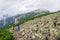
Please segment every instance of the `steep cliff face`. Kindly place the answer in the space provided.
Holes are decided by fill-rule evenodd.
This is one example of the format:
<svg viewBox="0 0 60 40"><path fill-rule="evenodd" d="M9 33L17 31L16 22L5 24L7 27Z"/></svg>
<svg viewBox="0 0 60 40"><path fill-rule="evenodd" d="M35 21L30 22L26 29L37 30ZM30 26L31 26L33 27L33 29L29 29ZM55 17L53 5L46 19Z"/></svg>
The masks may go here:
<svg viewBox="0 0 60 40"><path fill-rule="evenodd" d="M18 34L18 36L16 38L18 38L18 36L20 36L20 34L23 35L26 39L25 40L60 40L60 12L54 14L51 14L47 16L43 16L44 17L37 18L33 20L31 20L21 25L21 29L18 32L17 31L15 33L12 34L17 35ZM16 33L17 32L17 33Z"/></svg>

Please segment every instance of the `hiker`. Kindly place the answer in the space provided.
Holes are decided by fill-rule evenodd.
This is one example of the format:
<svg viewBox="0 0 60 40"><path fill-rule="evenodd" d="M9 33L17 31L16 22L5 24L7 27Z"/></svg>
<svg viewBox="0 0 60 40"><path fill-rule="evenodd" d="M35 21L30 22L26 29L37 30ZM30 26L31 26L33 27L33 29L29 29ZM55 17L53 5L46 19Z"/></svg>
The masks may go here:
<svg viewBox="0 0 60 40"><path fill-rule="evenodd" d="M15 20L16 29L15 27L16 30L20 30L19 19L17 17Z"/></svg>

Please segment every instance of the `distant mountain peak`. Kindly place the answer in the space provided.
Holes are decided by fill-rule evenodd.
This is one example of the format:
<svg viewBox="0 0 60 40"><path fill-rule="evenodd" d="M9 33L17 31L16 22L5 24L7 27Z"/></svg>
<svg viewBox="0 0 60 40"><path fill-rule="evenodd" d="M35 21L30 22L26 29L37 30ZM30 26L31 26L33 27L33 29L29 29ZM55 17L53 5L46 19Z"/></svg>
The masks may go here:
<svg viewBox="0 0 60 40"><path fill-rule="evenodd" d="M32 12L37 13L47 12L51 12L45 9L35 9L37 10L33 10Z"/></svg>

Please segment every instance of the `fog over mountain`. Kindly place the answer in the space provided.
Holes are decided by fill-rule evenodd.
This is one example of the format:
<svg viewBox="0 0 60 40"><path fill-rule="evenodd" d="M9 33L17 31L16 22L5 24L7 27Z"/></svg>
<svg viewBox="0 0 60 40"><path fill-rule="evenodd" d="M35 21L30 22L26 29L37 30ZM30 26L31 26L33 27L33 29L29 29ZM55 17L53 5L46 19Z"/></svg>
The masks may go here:
<svg viewBox="0 0 60 40"><path fill-rule="evenodd" d="M60 0L0 0L0 19L3 18L3 15L7 15L7 13L10 17L10 15L13 16L17 14L19 14L31 11L37 9L46 9L52 12L53 11L55 11L60 10L60 3L59 5L60 1Z"/></svg>

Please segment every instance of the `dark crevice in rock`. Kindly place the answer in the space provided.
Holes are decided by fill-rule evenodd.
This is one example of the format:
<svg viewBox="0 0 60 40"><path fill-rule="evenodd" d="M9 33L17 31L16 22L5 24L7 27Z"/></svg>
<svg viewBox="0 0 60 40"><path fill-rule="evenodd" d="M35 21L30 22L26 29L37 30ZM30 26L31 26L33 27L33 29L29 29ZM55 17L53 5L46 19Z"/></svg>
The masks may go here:
<svg viewBox="0 0 60 40"><path fill-rule="evenodd" d="M56 22L55 20L54 25L56 27L57 20Z"/></svg>
<svg viewBox="0 0 60 40"><path fill-rule="evenodd" d="M49 40L47 36L46 39L47 40Z"/></svg>

